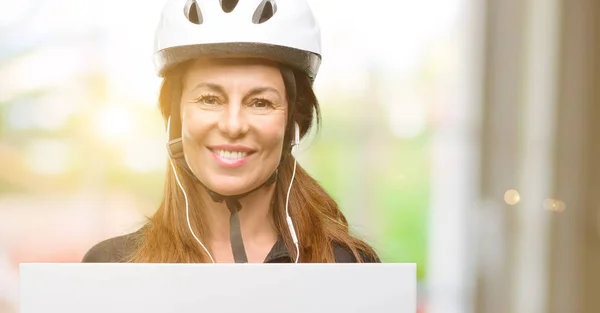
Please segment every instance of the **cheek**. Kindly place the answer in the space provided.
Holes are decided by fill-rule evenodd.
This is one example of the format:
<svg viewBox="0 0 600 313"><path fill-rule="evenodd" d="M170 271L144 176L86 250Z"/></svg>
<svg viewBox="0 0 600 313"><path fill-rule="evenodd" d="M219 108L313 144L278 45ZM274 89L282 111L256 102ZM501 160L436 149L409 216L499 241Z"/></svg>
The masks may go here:
<svg viewBox="0 0 600 313"><path fill-rule="evenodd" d="M285 129L285 119L280 119L266 123L262 123L262 125L259 129L259 138L261 138L261 143L264 148L268 151L269 156L280 156L284 145Z"/></svg>
<svg viewBox="0 0 600 313"><path fill-rule="evenodd" d="M182 124L182 131L183 141L190 141L197 142L202 141L207 134L211 124L210 117L205 114L200 114L199 110L187 109L183 109L181 118Z"/></svg>
<svg viewBox="0 0 600 313"><path fill-rule="evenodd" d="M201 169L197 166L206 162L204 159L206 156L203 150L211 128L210 120L206 116L202 116L193 110L188 110L182 113L182 143L185 157L188 164L197 175Z"/></svg>

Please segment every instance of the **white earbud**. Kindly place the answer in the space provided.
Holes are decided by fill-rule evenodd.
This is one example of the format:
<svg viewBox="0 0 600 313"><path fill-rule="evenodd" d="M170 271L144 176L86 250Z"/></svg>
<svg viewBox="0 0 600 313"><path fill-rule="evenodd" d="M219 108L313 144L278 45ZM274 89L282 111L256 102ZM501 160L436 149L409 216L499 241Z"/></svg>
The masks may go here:
<svg viewBox="0 0 600 313"><path fill-rule="evenodd" d="M295 145L299 145L300 141L300 130L299 126L297 122L295 122Z"/></svg>
<svg viewBox="0 0 600 313"><path fill-rule="evenodd" d="M294 125L295 126L294 131L294 141L292 147L292 153L295 157L297 156L298 148L298 147L300 143L300 131L299 126L297 122L295 122Z"/></svg>

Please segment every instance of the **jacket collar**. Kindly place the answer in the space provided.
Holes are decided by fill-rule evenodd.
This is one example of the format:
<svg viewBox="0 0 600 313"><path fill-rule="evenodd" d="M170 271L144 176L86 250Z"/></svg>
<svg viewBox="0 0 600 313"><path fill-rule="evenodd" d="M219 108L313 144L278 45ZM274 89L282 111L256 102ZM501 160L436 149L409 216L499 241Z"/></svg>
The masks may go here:
<svg viewBox="0 0 600 313"><path fill-rule="evenodd" d="M282 236L279 236L278 239L265 259L264 263L293 263L292 258L283 240Z"/></svg>

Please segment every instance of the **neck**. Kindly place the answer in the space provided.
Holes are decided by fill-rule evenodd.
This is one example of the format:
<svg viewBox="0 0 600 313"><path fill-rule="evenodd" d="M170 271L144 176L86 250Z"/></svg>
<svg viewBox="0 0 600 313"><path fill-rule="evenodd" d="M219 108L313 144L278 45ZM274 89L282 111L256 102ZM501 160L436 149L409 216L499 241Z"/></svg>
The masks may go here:
<svg viewBox="0 0 600 313"><path fill-rule="evenodd" d="M244 197L239 200L242 208L238 213L242 235L245 243L272 241L272 239L277 237L277 232L272 219L271 208L271 201L273 197L275 189L275 183L261 188ZM198 188L203 191L203 196L210 232L211 241L217 245L229 245L230 241L230 212L225 202L218 203L213 201L204 188Z"/></svg>

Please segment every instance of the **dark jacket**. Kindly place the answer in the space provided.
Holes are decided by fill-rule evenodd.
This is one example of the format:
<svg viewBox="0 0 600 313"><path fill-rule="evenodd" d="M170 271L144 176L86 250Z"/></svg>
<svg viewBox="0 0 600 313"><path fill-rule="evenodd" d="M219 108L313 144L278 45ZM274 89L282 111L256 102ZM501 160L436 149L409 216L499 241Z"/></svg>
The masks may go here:
<svg viewBox="0 0 600 313"><path fill-rule="evenodd" d="M86 263L90 262L103 263L120 263L125 262L124 258L132 252L134 245L134 238L140 234L140 231L108 239L101 242L93 246L84 256L82 262ZM293 263L293 261L281 237L280 237L271 250L264 261L264 263ZM333 245L335 260L336 263L357 263L357 261L349 250L338 244ZM367 259L363 262L374 263L380 263L379 257L375 259Z"/></svg>

